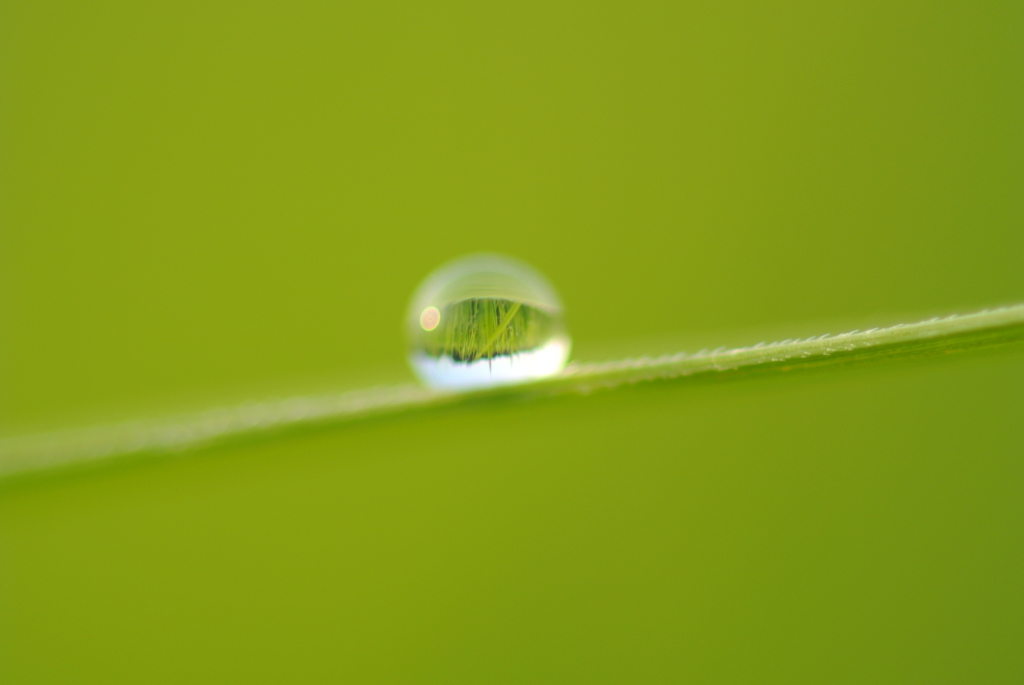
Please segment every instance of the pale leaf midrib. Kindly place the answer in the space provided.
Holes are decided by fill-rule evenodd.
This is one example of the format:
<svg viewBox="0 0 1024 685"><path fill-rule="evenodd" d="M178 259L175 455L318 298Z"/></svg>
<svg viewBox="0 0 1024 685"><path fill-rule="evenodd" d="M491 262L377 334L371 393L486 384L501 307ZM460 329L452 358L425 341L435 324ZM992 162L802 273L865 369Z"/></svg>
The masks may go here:
<svg viewBox="0 0 1024 685"><path fill-rule="evenodd" d="M592 363L573 362L558 376L525 384L460 393L438 391L410 384L369 388L328 395L291 398L219 408L191 414L74 429L0 439L0 476L135 454L181 451L223 439L315 423L348 421L367 416L408 411L422 407L495 396L567 393L651 380L757 371L766 373L833 364L964 351L1024 342L1024 304L869 330L733 348Z"/></svg>

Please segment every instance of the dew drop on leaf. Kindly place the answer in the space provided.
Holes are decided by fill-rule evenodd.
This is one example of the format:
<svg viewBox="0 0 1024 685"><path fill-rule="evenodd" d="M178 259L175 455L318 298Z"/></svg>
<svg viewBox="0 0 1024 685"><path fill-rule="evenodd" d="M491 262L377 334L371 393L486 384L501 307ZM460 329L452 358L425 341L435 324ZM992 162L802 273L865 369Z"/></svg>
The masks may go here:
<svg viewBox="0 0 1024 685"><path fill-rule="evenodd" d="M564 366L570 353L570 340L564 325L561 303L556 292L543 276L522 262L500 255L480 254L459 258L442 266L426 278L413 295L407 316L410 364L419 378L428 386L450 389L468 389L540 379L558 373Z"/></svg>

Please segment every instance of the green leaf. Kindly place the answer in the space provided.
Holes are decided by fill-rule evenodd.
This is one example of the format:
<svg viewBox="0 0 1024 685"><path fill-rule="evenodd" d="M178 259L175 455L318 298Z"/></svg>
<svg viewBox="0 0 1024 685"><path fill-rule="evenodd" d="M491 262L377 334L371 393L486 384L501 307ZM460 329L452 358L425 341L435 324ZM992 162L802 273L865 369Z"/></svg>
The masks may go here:
<svg viewBox="0 0 1024 685"><path fill-rule="evenodd" d="M1016 345L1024 343L1024 304L882 328L726 349L707 350L656 357L642 357L596 363L574 362L557 376L534 382L461 393L434 390L410 384L377 387L321 396L299 397L213 409L199 413L0 439L0 476L124 456L186 450L220 440L318 423L339 423L373 415L413 411L419 408L500 396L532 396L582 392L652 380L773 374L815 368L940 355Z"/></svg>

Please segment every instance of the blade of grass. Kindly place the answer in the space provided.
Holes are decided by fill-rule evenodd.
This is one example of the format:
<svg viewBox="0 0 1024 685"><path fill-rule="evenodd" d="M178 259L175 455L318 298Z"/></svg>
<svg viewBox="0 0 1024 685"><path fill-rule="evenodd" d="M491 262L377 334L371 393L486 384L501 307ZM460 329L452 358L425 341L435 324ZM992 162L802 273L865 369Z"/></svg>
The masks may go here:
<svg viewBox="0 0 1024 685"><path fill-rule="evenodd" d="M594 363L573 363L554 377L533 382L462 393L433 390L410 384L370 388L323 396L299 397L213 409L198 413L145 421L136 421L0 439L0 477L58 466L85 463L107 458L140 454L182 451L227 438L316 423L351 421L366 416L407 411L422 407L503 395L544 395L586 391L651 380L698 376L707 377L773 373L896 358L910 358L1024 344L1024 304L882 328L743 347Z"/></svg>

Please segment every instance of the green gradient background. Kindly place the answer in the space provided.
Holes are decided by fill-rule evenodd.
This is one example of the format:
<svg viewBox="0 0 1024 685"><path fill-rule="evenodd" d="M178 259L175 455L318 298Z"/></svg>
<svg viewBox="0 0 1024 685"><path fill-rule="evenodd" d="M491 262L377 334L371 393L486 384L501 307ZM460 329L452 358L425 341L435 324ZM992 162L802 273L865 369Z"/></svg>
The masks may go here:
<svg viewBox="0 0 1024 685"><path fill-rule="evenodd" d="M401 318L412 288L437 264L467 251L503 251L537 266L561 289L580 356L611 341L805 325L816 320L863 321L1024 301L1024 4L865 3L538 5L142 4L5 2L0 13L0 431L6 434L254 397L406 377ZM719 384L657 383L588 396L523 403L496 401L313 431L183 456L0 484L0 682L639 682L684 680L754 682L1021 682L1024 672L1024 354L1016 353Z"/></svg>

